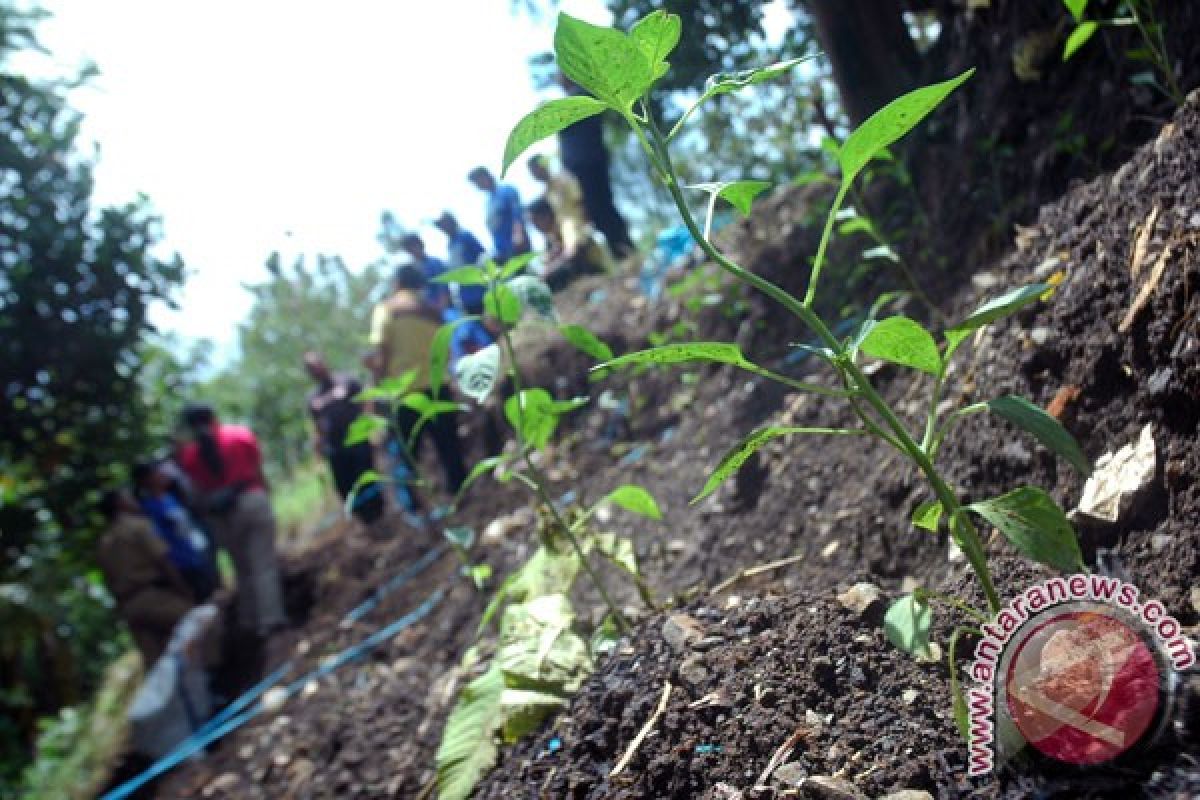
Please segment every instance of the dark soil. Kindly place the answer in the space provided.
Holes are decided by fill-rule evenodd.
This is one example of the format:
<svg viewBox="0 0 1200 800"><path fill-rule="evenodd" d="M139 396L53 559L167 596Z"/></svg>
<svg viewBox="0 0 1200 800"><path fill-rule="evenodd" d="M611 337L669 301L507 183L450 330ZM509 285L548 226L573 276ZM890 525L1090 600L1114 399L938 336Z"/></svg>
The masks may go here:
<svg viewBox="0 0 1200 800"><path fill-rule="evenodd" d="M688 505L714 463L742 435L765 424L833 424L850 419L832 403L787 393L746 373L707 369L612 376L595 385L565 376L559 392L628 390L633 412L619 441L598 445L612 418L597 409L579 413L546 467L559 487L595 499L619 483L639 482L656 494L667 516L663 526L616 515L605 525L636 538L644 572L707 636L698 647L668 644L662 615L647 618L546 729L509 750L478 792L479 798L705 798L820 796L786 783L810 776L837 776L872 797L900 789L924 789L939 797L1190 797L1200 795L1200 744L1193 714L1172 728L1160 748L1116 769L1071 776L1044 764L1023 764L991 781L966 781L963 746L952 725L945 663L921 664L893 649L882 636L879 606L860 616L839 605L835 595L861 579L879 585L886 601L914 582L968 597L976 589L962 562L949 558L946 539L911 528L908 512L927 495L918 474L883 446L843 439L774 441L737 478L705 502ZM1088 555L1160 599L1196 639L1199 614L1194 593L1200 549L1197 430L1200 419L1200 300L1191 291L1200 277L1200 96L1124 168L1076 188L1021 234L1011 252L938 301L952 319L1006 287L1065 271L1054 300L1022 312L961 352L953 383L977 399L1014 391L1046 406L1066 386L1079 390L1062 417L1092 459L1132 441L1144 423L1153 423L1159 474L1142 503L1111 528L1085 530ZM379 584L437 544L436 535L397 529L393 541L366 543L339 529L295 563L294 572L310 575L313 604L306 626L272 643L271 664L294 652L308 666L417 605L437 586L448 587L447 597L432 615L357 664L346 666L272 716L264 716L218 745L210 757L165 779L162 797L417 797L432 778L433 755L459 677L455 668L473 633L482 603L449 556L386 601L357 631L336 628L341 616ZM639 347L648 332L691 319L690 339L738 338L749 354L797 376L825 380L815 362L777 363L795 337L758 325L769 318L732 304L738 294L706 289L653 307L640 301L631 285L592 280L569 290L562 307L622 349ZM1066 509L1078 502L1083 478L1002 423L976 416L960 428L939 459L949 478L970 500L993 496L1022 484L1048 487ZM729 250L771 277L799 272L809 251L804 190L778 194L727 240ZM488 521L528 504L515 488L483 482L461 517L482 532ZM914 420L923 405L921 388L887 367L874 380L899 410ZM527 554L529 527L478 548L501 576ZM1008 596L1036 578L993 537L998 586ZM620 775L607 776L657 706L667 680L672 684L665 712ZM1120 323L1157 261L1169 246L1160 284L1124 334ZM1160 209L1138 278L1131 278L1130 259L1137 231L1155 206ZM582 375L586 360L554 350L545 356L550 387L558 376ZM737 582L717 596L707 590L744 568L795 555L797 562ZM791 739L793 744L763 790L754 788L774 752ZM944 644L953 615L940 610L937 638Z"/></svg>

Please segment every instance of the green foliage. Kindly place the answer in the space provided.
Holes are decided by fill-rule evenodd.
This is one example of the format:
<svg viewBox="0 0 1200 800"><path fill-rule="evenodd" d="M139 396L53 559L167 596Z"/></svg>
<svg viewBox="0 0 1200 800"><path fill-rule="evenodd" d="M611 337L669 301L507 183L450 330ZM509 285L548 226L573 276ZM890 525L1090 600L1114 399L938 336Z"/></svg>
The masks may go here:
<svg viewBox="0 0 1200 800"><path fill-rule="evenodd" d="M921 502L914 511L911 518L914 525L931 532L937 532L943 512L942 502L935 500Z"/></svg>
<svg viewBox="0 0 1200 800"><path fill-rule="evenodd" d="M1068 37L1063 49L1062 60L1067 61L1099 31L1099 24L1094 21L1083 21L1078 24Z"/></svg>
<svg viewBox="0 0 1200 800"><path fill-rule="evenodd" d="M436 756L439 796L443 800L465 800L470 797L476 784L495 762L498 750L495 741L495 733L502 722L501 701L504 690L504 677L499 667L494 665L464 687L455 706L447 720Z"/></svg>
<svg viewBox="0 0 1200 800"><path fill-rule="evenodd" d="M910 654L926 658L932 655L929 634L932 618L932 608L913 594L909 594L892 603L885 615L884 622L885 633L892 644Z"/></svg>
<svg viewBox="0 0 1200 800"><path fill-rule="evenodd" d="M1075 534L1065 515L1049 495L1039 488L1022 487L994 499L972 503L967 507L993 525L1024 555L1036 561L1064 571L1084 570L1084 563Z"/></svg>
<svg viewBox="0 0 1200 800"><path fill-rule="evenodd" d="M727 201L744 216L749 216L754 198L771 186L771 182L755 180L742 180L729 182L694 184L688 188L707 192Z"/></svg>
<svg viewBox="0 0 1200 800"><path fill-rule="evenodd" d="M1055 418L1039 407L1019 396L1007 395L987 402L989 410L1032 435L1045 447L1063 458L1085 477L1091 473L1091 465L1076 441Z"/></svg>
<svg viewBox="0 0 1200 800"><path fill-rule="evenodd" d="M511 132L507 141L502 161L502 177L513 163L533 144L557 133L573 124L605 110L604 104L590 97L574 96L552 100L525 116Z"/></svg>
<svg viewBox="0 0 1200 800"><path fill-rule="evenodd" d="M505 401L504 409L506 418L523 441L537 450L545 447L556 429L561 415L577 409L588 402L586 398L579 398L569 401L561 402L555 401L550 393L540 388L522 390Z"/></svg>
<svg viewBox="0 0 1200 800"><path fill-rule="evenodd" d="M725 455L709 477L701 491L692 499L692 504L701 500L717 489L722 482L732 475L759 449L772 439L782 436L801 434L861 435L866 431L827 428L773 426L756 430L747 436Z"/></svg>
<svg viewBox="0 0 1200 800"><path fill-rule="evenodd" d="M561 325L559 330L565 339L581 351L599 361L608 361L614 357L610 347L584 327L576 324Z"/></svg>
<svg viewBox="0 0 1200 800"><path fill-rule="evenodd" d="M631 115L634 104L655 81L655 68L647 60L639 43L625 33L610 28L594 25L560 12L554 36L554 47L559 67L565 75L609 107L626 115Z"/></svg>
<svg viewBox="0 0 1200 800"><path fill-rule="evenodd" d="M837 158L842 174L842 185L851 184L867 164L908 133L946 99L948 95L974 74L973 68L950 80L915 90L896 99L870 117L849 136L838 149Z"/></svg>
<svg viewBox="0 0 1200 800"><path fill-rule="evenodd" d="M657 503L651 494L642 487L630 484L626 484L617 488L600 500L597 504L611 503L634 513L656 520L662 520L662 515Z"/></svg>
<svg viewBox="0 0 1200 800"><path fill-rule="evenodd" d="M935 340L920 324L906 317L895 316L871 324L858 347L865 355L906 366L933 375L940 375L943 370L942 359Z"/></svg>

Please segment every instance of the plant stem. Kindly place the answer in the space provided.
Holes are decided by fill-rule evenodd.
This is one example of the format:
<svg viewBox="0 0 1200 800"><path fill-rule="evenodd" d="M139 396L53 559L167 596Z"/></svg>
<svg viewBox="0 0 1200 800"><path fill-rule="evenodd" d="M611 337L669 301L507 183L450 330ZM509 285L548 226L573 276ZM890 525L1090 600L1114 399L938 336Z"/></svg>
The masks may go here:
<svg viewBox="0 0 1200 800"><path fill-rule="evenodd" d="M973 618L985 624L990 621L987 615L979 611L958 598L934 591L921 588L914 590L914 595L923 600L927 598L946 603L957 608Z"/></svg>
<svg viewBox="0 0 1200 800"><path fill-rule="evenodd" d="M527 483L541 502L547 507L557 525L568 540L579 559L582 567L608 607L622 633L627 635L631 630L629 623L611 598L601 577L593 569L574 530L565 520L549 496L547 489L548 481L533 461L530 449L518 430L520 454L525 463L528 476ZM524 402L522 396L522 383L509 327L504 321L500 320L502 346L509 361L509 374L512 379L518 408L518 416L524 429ZM489 282L493 291L496 284L493 276L489 276Z"/></svg>
<svg viewBox="0 0 1200 800"><path fill-rule="evenodd" d="M992 612L999 611L1000 602L991 579L982 542L958 500L937 471L930 459L850 357L843 346L811 307L834 217L849 188L843 183L830 210L812 271L805 302L801 303L776 284L747 270L724 256L702 235L682 193L669 154L652 118L648 117L648 127L658 147L663 177L687 228L704 252L732 276L763 292L796 316L834 353L837 365L850 379L853 388L875 411L894 437L894 444L912 460L926 477L946 512L951 515L952 533L981 583ZM651 148L640 128L638 134L647 148Z"/></svg>

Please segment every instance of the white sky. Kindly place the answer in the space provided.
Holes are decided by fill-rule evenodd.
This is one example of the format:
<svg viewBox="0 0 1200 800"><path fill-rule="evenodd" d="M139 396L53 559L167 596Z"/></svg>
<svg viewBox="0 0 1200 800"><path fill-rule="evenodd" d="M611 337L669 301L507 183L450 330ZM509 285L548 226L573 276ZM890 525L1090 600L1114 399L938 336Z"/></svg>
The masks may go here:
<svg viewBox="0 0 1200 800"><path fill-rule="evenodd" d="M263 279L265 258L271 251L340 254L353 269L381 255L376 239L380 211L391 208L404 225L418 227L435 255L444 252L444 237L424 223L447 207L487 245L482 196L465 180L466 171L478 163L497 166L510 127L540 100L532 87L526 58L551 47L553 17L537 21L513 12L510 0L346 0L336 3L307 0L45 0L53 15L38 31L61 73L91 59L102 74L74 95L73 104L86 115L81 141L99 144L95 201L119 204L145 192L164 221L165 251L181 253L190 270L179 313L158 313L159 325L186 338L209 337L226 353L251 300L238 284ZM561 9L599 24L612 20L602 0L562 0ZM509 176L527 198L534 192L525 169L518 168ZM768 28L787 23L782 1L768 15Z"/></svg>

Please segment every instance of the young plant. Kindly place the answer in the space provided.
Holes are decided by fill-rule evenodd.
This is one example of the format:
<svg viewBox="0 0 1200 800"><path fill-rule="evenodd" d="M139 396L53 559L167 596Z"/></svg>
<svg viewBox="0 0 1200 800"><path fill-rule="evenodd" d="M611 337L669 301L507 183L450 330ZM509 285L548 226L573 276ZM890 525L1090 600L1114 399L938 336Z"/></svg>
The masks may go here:
<svg viewBox="0 0 1200 800"><path fill-rule="evenodd" d="M872 437L899 451L925 476L933 497L919 507L912 521L920 527L937 531L943 519L981 584L990 611L1001 607L973 515L997 527L1024 555L1063 570L1082 568L1081 554L1072 528L1051 497L1039 488L1023 487L996 498L964 503L935 466L938 449L959 418L988 410L1028 432L1085 474L1090 468L1074 439L1049 415L1028 401L1010 396L971 405L943 414L940 409L949 366L961 344L982 328L1047 296L1053 288L1043 283L1016 288L988 302L943 332L941 344L918 321L902 316L865 320L849 337L838 338L814 308L828 246L841 208L863 169L916 126L973 72L905 94L872 116L835 148L841 178L812 263L805 295L800 299L738 264L717 249L693 215L672 161L671 143L696 107L719 93L736 91L782 74L803 60L795 59L756 70L712 76L700 98L665 135L644 98L669 68L667 59L681 37L679 17L659 10L642 19L628 33L593 25L560 13L554 40L560 70L591 94L548 102L522 119L511 133L504 152L505 170L532 144L585 117L611 110L622 116L637 137L655 174L667 187L687 227L708 257L730 275L769 296L801 321L819 342L809 349L829 369L837 386L797 381L752 363L735 344L715 342L665 345L611 359L599 366L606 369L633 364L721 363L782 383L793 389L841 399L859 420L859 427L768 427L756 430L727 452L693 502L710 494L768 440L797 434ZM911 429L875 388L860 364L864 358L880 359L912 371L930 384L924 423ZM888 638L905 650L920 654L927 646L931 616L928 592L902 597L887 613ZM700 187L713 196L747 209L762 188L758 182L732 181Z"/></svg>
<svg viewBox="0 0 1200 800"><path fill-rule="evenodd" d="M1071 15L1074 27L1063 47L1062 60L1067 61L1103 27L1136 27L1142 40L1142 47L1130 50L1126 55L1132 60L1148 62L1152 70L1136 74L1132 81L1153 86L1180 107L1185 103L1185 97L1176 79L1166 46L1163 25L1157 20L1154 9L1154 0L1124 0L1116 16L1108 19L1086 18L1089 0L1063 0L1063 4ZM1154 72L1162 78L1165 83L1160 83Z"/></svg>
<svg viewBox="0 0 1200 800"><path fill-rule="evenodd" d="M654 520L662 519L658 504L645 489L632 485L620 486L586 509L560 510L550 497L549 484L538 463L564 415L586 404L586 397L557 402L546 390L529 386L519 368L511 330L526 316L550 323L572 344L599 361L613 358L610 348L581 326L559 324L549 288L535 276L521 274L528 258L517 258L501 267L490 262L449 272L440 279L466 285L487 286L483 307L498 331L498 343L459 360L455 370L460 390L479 403L485 401L506 374L513 393L503 402L505 416L516 434L515 448L476 464L462 490L490 471L501 481L516 480L532 492L539 507L539 545L527 562L502 582L484 612L476 635L485 634L494 618L499 620L493 655L484 670L466 684L446 724L437 756L439 796L445 800L466 798L497 756L496 734L509 743L537 728L546 716L561 708L593 669L596 657L630 627L590 560L597 555L630 577L646 605L653 607L653 599L640 574L631 539L595 530L591 520L600 506L613 505ZM569 595L579 575L586 574L608 607L609 614L595 630L589 631L578 620ZM445 378L453 323L438 331L431 354L431 380L435 393ZM475 646L466 655L462 671L472 670L482 661L481 646ZM467 543L458 542L465 558Z"/></svg>

